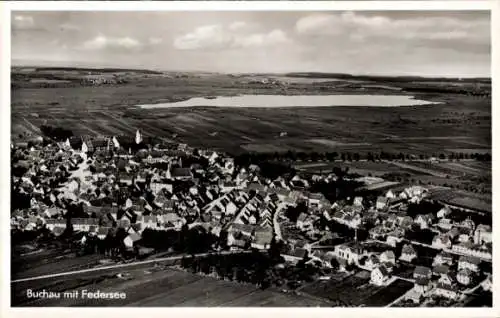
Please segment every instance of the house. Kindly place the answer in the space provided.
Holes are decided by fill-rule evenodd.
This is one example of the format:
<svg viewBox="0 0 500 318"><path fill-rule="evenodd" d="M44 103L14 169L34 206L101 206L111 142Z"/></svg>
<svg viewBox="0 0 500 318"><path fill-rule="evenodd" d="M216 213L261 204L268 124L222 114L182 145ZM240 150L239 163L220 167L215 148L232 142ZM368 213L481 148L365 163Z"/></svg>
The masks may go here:
<svg viewBox="0 0 500 318"><path fill-rule="evenodd" d="M420 229L425 229L429 228L432 223L432 217L429 215L423 215L419 214L421 215L417 215L414 221L418 226L419 224Z"/></svg>
<svg viewBox="0 0 500 318"><path fill-rule="evenodd" d="M293 264L297 264L300 261L308 257L308 253L307 249L299 247L298 248L294 248L290 251L286 253L282 253L281 256L286 260L284 261L289 262Z"/></svg>
<svg viewBox="0 0 500 318"><path fill-rule="evenodd" d="M416 268L414 270L413 276L415 279L424 278L429 279L432 277L432 273L430 268L423 266L416 266Z"/></svg>
<svg viewBox="0 0 500 318"><path fill-rule="evenodd" d="M460 254L486 259L490 259L492 258L492 254L491 243L488 243L491 245L476 245L469 241L469 242L462 243L453 245L452 250Z"/></svg>
<svg viewBox="0 0 500 318"><path fill-rule="evenodd" d="M451 209L447 206L444 207L440 210L437 212L437 217L440 218L444 218L448 216L452 213Z"/></svg>
<svg viewBox="0 0 500 318"><path fill-rule="evenodd" d="M456 299L458 296L458 290L456 286L455 285L451 285L440 283L439 282L435 288L434 287L433 293L434 295L444 297L448 299Z"/></svg>
<svg viewBox="0 0 500 318"><path fill-rule="evenodd" d="M447 235L440 234L435 236L432 243L432 246L439 249L450 249L452 245L452 243L449 236Z"/></svg>
<svg viewBox="0 0 500 318"><path fill-rule="evenodd" d="M481 262L482 261L478 258L470 256L462 256L459 258L458 265L458 269L459 271L463 269L468 269L474 272L478 272L479 270L479 266Z"/></svg>
<svg viewBox="0 0 500 318"><path fill-rule="evenodd" d="M448 275L450 271L448 266L440 264L441 265L438 265L434 266L432 271L434 275L440 276L447 275Z"/></svg>
<svg viewBox="0 0 500 318"><path fill-rule="evenodd" d="M392 190L388 190L386 193L385 197L389 199L396 199L396 195L395 194Z"/></svg>
<svg viewBox="0 0 500 318"><path fill-rule="evenodd" d="M64 232L66 228L65 227L57 226L53 228L52 233L57 237L61 236Z"/></svg>
<svg viewBox="0 0 500 318"><path fill-rule="evenodd" d="M468 286L473 282L473 275L474 273L470 270L466 268L461 270L457 273L457 274L456 278L457 282L461 284L461 285Z"/></svg>
<svg viewBox="0 0 500 318"><path fill-rule="evenodd" d="M365 261L364 266L364 267L370 270L372 270L379 266L380 264L380 262L377 256L375 255L369 255Z"/></svg>
<svg viewBox="0 0 500 318"><path fill-rule="evenodd" d="M361 245L357 244L343 244L335 246L334 252L337 258L345 260L348 264L358 264L361 257L366 256L367 252Z"/></svg>
<svg viewBox="0 0 500 318"><path fill-rule="evenodd" d="M130 250L131 248L132 250L141 239L141 236L136 233L132 233L130 234L124 238L123 242L126 248Z"/></svg>
<svg viewBox="0 0 500 318"><path fill-rule="evenodd" d="M394 247L398 246L396 245L403 241L404 237L404 231L400 229L396 229L387 234L386 243L391 246Z"/></svg>
<svg viewBox="0 0 500 318"><path fill-rule="evenodd" d="M416 257L417 259L417 254L415 250L412 245L406 244L405 244L402 249L402 251L401 255L399 259L403 261L410 262L412 262Z"/></svg>
<svg viewBox="0 0 500 318"><path fill-rule="evenodd" d="M97 232L97 236L100 240L104 240L108 234L110 229L110 227L99 227L99 228Z"/></svg>
<svg viewBox="0 0 500 318"><path fill-rule="evenodd" d="M167 213L165 214L159 217L159 218L163 224L169 223L173 225L174 229L179 230L180 230L185 223L186 223L186 219L185 219L182 217L181 217L175 213Z"/></svg>
<svg viewBox="0 0 500 318"><path fill-rule="evenodd" d="M73 230L78 231L89 231L91 226L98 226L99 224L99 219L95 218L72 218L71 221L72 227L73 225Z"/></svg>
<svg viewBox="0 0 500 318"><path fill-rule="evenodd" d="M381 196L380 195L377 199L376 204L376 209L378 210L382 210L388 207L389 202L389 198Z"/></svg>
<svg viewBox="0 0 500 318"><path fill-rule="evenodd" d="M363 206L363 197L358 197L360 196L356 197L355 196L353 203L353 205L358 206Z"/></svg>
<svg viewBox="0 0 500 318"><path fill-rule="evenodd" d="M45 220L46 228L49 229L51 231L53 231L55 227L61 227L65 229L66 227L66 220L64 219L47 219Z"/></svg>
<svg viewBox="0 0 500 318"><path fill-rule="evenodd" d="M445 230L451 230L452 226L453 228L453 224L451 220L452 219L443 218L441 219L440 219L437 226L442 229Z"/></svg>
<svg viewBox="0 0 500 318"><path fill-rule="evenodd" d="M492 241L492 230L491 226L486 225L482 224L479 224L474 232L474 243L477 244L491 243Z"/></svg>
<svg viewBox="0 0 500 318"><path fill-rule="evenodd" d="M187 180L191 180L193 177L190 169L188 168L173 168L170 173L172 178L176 180L187 181Z"/></svg>
<svg viewBox="0 0 500 318"><path fill-rule="evenodd" d="M266 250L270 248L270 245L273 237L273 233L272 229L268 230L260 230L255 232L253 242L252 240L251 247L253 248L261 250Z"/></svg>
<svg viewBox="0 0 500 318"><path fill-rule="evenodd" d="M437 254L434 259L433 262L433 266L439 265L441 264L446 265L450 265L450 267L453 263L453 257L451 254L443 252Z"/></svg>
<svg viewBox="0 0 500 318"><path fill-rule="evenodd" d="M312 228L313 227L313 223L312 218L308 215L304 213L301 213L298 218L296 224L299 229L303 231L306 231Z"/></svg>
<svg viewBox="0 0 500 318"><path fill-rule="evenodd" d="M380 265L371 271L370 278L370 283L377 286L384 286L390 278L388 271L384 265Z"/></svg>
<svg viewBox="0 0 500 318"><path fill-rule="evenodd" d="M393 265L396 263L394 251L389 250L387 251L386 251L381 254L379 259L381 263L385 264L389 263Z"/></svg>
<svg viewBox="0 0 500 318"><path fill-rule="evenodd" d="M432 288L432 287L428 278L420 277L415 280L414 288L416 292L422 295L424 295L428 293Z"/></svg>

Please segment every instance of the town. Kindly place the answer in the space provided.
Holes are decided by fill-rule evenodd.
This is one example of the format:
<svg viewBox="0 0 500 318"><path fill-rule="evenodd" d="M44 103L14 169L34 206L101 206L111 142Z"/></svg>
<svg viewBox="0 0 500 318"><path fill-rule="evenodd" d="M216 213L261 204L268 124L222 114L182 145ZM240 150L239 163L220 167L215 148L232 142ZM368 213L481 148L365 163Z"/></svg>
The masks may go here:
<svg viewBox="0 0 500 318"><path fill-rule="evenodd" d="M276 288L283 293L292 293L327 299L335 306L390 306L399 307L466 306L478 301L491 306L492 280L492 239L491 216L435 199L437 194L442 195L444 187L389 182L378 177L360 176L338 168L320 173L303 173L291 170L277 176L258 164L243 161L218 151L194 148L186 144L160 141L143 137L139 128L134 136L72 136L59 140L33 135L25 141L12 143L12 192L11 229L13 246L32 242L32 254L39 248L58 245L77 251L77 257L95 253L114 263L123 263L169 255L182 255L181 261L173 266L181 270L257 286L262 289Z"/></svg>

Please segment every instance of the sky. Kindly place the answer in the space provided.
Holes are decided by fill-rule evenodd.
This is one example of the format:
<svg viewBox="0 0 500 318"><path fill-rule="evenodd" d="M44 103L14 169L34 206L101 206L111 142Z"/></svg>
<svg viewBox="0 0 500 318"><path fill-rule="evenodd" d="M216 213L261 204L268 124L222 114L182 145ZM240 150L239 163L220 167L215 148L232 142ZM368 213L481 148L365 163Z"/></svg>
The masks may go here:
<svg viewBox="0 0 500 318"><path fill-rule="evenodd" d="M13 11L11 19L11 57L14 64L140 68L179 71L202 71L230 73L328 72L359 74L438 76L457 77L478 77L491 76L490 12L486 11L328 11L321 12L279 11L209 11L203 12L183 11L102 12L80 11L47 11L41 12Z"/></svg>

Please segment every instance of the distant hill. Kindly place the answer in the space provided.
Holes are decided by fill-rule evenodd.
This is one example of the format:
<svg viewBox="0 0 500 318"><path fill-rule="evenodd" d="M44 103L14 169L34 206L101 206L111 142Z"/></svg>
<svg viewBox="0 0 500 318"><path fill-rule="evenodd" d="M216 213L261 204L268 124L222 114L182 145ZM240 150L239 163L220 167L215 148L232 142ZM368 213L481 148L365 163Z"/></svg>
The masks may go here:
<svg viewBox="0 0 500 318"><path fill-rule="evenodd" d="M163 74L163 72L156 71L152 70L142 69L133 69L111 68L91 68L69 67L49 67L27 66L15 66L12 68L31 68L35 71L68 71L87 72L106 73L129 72L147 74Z"/></svg>
<svg viewBox="0 0 500 318"><path fill-rule="evenodd" d="M463 78L461 79L457 78L435 77L406 76L389 76L367 75L357 75L338 73L305 72L294 72L292 73L287 73L284 75L290 77L313 78L323 78L327 79L329 78L334 79L369 80L367 81L373 80L393 82L410 82L417 81L422 82L429 81L455 82L459 81L464 82L469 82L491 84L491 78Z"/></svg>

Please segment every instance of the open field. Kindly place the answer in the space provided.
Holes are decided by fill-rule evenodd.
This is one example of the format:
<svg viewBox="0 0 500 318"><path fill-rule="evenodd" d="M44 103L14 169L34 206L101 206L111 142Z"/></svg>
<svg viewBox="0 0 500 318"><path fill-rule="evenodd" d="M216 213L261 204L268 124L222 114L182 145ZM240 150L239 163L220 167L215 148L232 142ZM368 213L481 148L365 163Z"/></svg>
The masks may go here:
<svg viewBox="0 0 500 318"><path fill-rule="evenodd" d="M180 141L199 147L208 147L235 153L247 151L270 152L291 150L302 151L349 151L362 153L382 151L420 155L454 151L468 151L472 148L489 149L491 144L491 99L461 94L410 92L416 98L444 103L437 105L386 108L382 107L297 107L292 110L285 108L262 109L242 108L211 108L207 107L156 109L137 109L133 105L182 100L194 97L246 94L314 95L319 94L390 94L390 90L377 87L387 85L387 79L374 79L369 82L371 86L363 90L330 84L313 85L310 79L287 86L257 83L249 84L248 79L222 74L132 74L115 71L118 77L122 76L126 80L120 84L96 86L79 85L75 80L80 78L76 70L66 70L63 75L52 75L51 80L73 80L72 86L56 85L45 87L29 86L26 81L39 78L48 78L44 70L23 69L21 75L12 73L15 87L12 91L12 133L14 137L27 130L32 131L43 124L61 126L72 129L75 134L130 134L139 128L147 136L157 136ZM389 86L404 87L409 85L407 81L391 81ZM355 78L340 79L347 83ZM285 131L287 136L279 137ZM406 94L404 90L396 94ZM444 85L451 85L448 80Z"/></svg>
<svg viewBox="0 0 500 318"><path fill-rule="evenodd" d="M291 294L284 294L276 291L268 290L262 291L251 285L243 285L238 283L200 276L174 269L162 269L151 267L126 271L129 276L125 278L119 278L111 273L104 274L86 274L76 277L46 280L36 282L13 284L12 291L13 305L24 306L139 306L148 307L159 306L163 307L174 306L233 306L237 307L256 306L268 306L272 307L283 306L329 306L329 302ZM102 300L96 300L68 298L36 300L28 300L25 293L28 288L63 292L78 290L80 294L82 290L109 292L122 292L126 293L126 299Z"/></svg>
<svg viewBox="0 0 500 318"><path fill-rule="evenodd" d="M306 287L301 291L319 297L323 297L332 301L339 306L382 306L387 305L402 295L411 288L413 287L413 284L402 280L398 280L387 286L378 287L370 284L370 273L366 271L362 271L353 275L342 277L332 279L328 281L319 281Z"/></svg>

